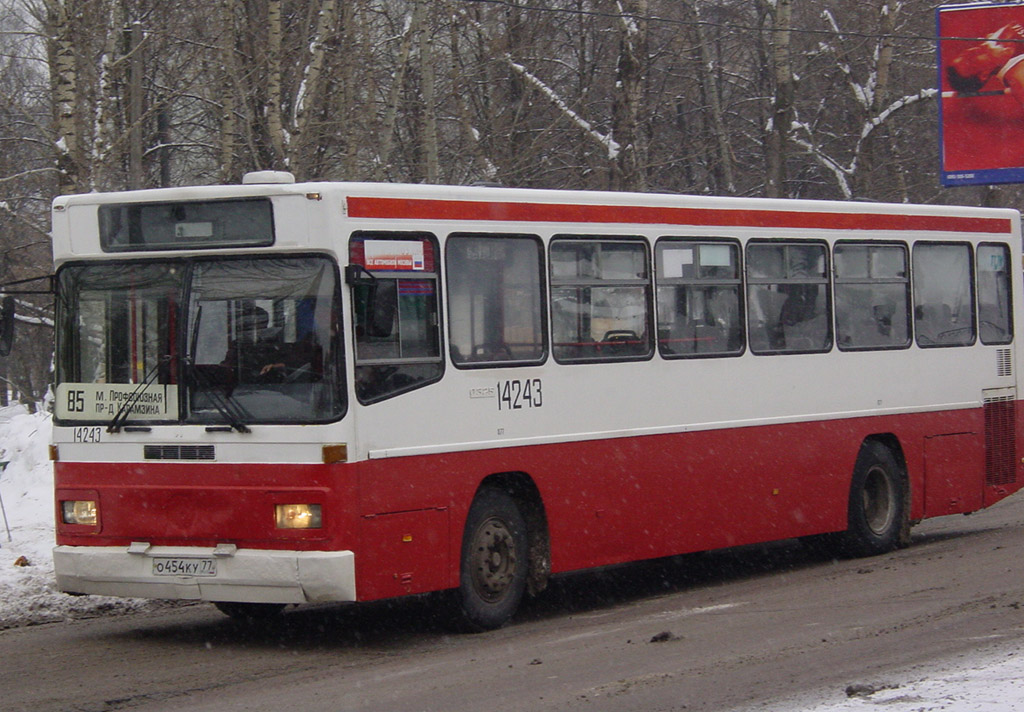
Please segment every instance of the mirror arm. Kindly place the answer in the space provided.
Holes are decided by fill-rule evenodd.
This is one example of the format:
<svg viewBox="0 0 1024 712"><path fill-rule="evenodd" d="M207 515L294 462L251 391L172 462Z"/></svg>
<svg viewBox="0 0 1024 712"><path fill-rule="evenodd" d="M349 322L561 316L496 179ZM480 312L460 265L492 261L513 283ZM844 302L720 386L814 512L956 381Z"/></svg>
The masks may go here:
<svg viewBox="0 0 1024 712"><path fill-rule="evenodd" d="M345 281L348 286L363 285L372 285L377 282L377 278L368 270L363 265L355 264L350 264L345 267Z"/></svg>

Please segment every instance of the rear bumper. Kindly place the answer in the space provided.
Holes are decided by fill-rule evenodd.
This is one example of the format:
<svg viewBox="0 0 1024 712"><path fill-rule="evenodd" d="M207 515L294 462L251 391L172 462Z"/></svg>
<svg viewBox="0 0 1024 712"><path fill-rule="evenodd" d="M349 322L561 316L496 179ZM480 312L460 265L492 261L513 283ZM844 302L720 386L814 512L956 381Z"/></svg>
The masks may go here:
<svg viewBox="0 0 1024 712"><path fill-rule="evenodd" d="M339 602L356 600L354 554L350 551L327 552L315 551L237 550L232 547L156 547L134 542L130 547L88 547L58 546L52 551L58 590L71 593L167 599L272 603ZM170 559L192 562L213 562L214 575L179 574L159 576L153 563Z"/></svg>

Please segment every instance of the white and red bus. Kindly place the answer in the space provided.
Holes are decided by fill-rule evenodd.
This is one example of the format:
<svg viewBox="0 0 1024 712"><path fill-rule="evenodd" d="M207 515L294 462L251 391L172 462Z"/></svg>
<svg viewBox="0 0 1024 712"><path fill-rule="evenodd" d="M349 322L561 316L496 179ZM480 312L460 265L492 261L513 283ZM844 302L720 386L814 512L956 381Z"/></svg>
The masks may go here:
<svg viewBox="0 0 1024 712"><path fill-rule="evenodd" d="M1021 487L1022 428L1018 421L1016 315L1023 314L1020 215L1012 210L466 187L294 182L288 174L263 172L232 185L66 196L52 204L57 301L55 463L58 586L67 592L212 601L230 615L250 617L302 602L362 601L453 589L462 623L480 630L507 622L526 591L538 591L553 574L690 552L795 537L814 538L856 555L882 554L906 542L915 521L987 507Z"/></svg>

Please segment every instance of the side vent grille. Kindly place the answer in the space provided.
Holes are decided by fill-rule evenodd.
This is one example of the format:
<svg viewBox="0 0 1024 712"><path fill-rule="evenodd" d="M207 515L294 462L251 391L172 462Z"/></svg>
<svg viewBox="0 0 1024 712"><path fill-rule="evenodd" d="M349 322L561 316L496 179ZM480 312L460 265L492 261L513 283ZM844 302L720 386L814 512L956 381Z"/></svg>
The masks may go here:
<svg viewBox="0 0 1024 712"><path fill-rule="evenodd" d="M1016 401L1014 395L1002 395L984 398L985 456L986 485L1005 485L1016 482L1015 418Z"/></svg>
<svg viewBox="0 0 1024 712"><path fill-rule="evenodd" d="M211 445L144 445L144 459L149 460L215 460L215 448Z"/></svg>
<svg viewBox="0 0 1024 712"><path fill-rule="evenodd" d="M1003 349L996 349L997 367L997 376L1013 376L1011 349L1007 348Z"/></svg>

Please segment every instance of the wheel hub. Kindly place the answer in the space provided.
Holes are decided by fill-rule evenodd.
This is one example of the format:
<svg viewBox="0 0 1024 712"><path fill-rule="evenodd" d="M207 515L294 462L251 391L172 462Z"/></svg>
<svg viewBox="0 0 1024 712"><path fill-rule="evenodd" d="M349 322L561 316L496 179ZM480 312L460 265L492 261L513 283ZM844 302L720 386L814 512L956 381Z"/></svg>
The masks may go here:
<svg viewBox="0 0 1024 712"><path fill-rule="evenodd" d="M885 470L879 467L875 467L868 471L863 490L864 511L868 528L875 534L880 536L884 534L890 525L895 512L895 494L892 483Z"/></svg>
<svg viewBox="0 0 1024 712"><path fill-rule="evenodd" d="M484 522L478 530L473 549L473 584L483 598L492 602L501 597L509 588L513 581L517 566L517 559L512 534L508 526L502 519L490 518Z"/></svg>

